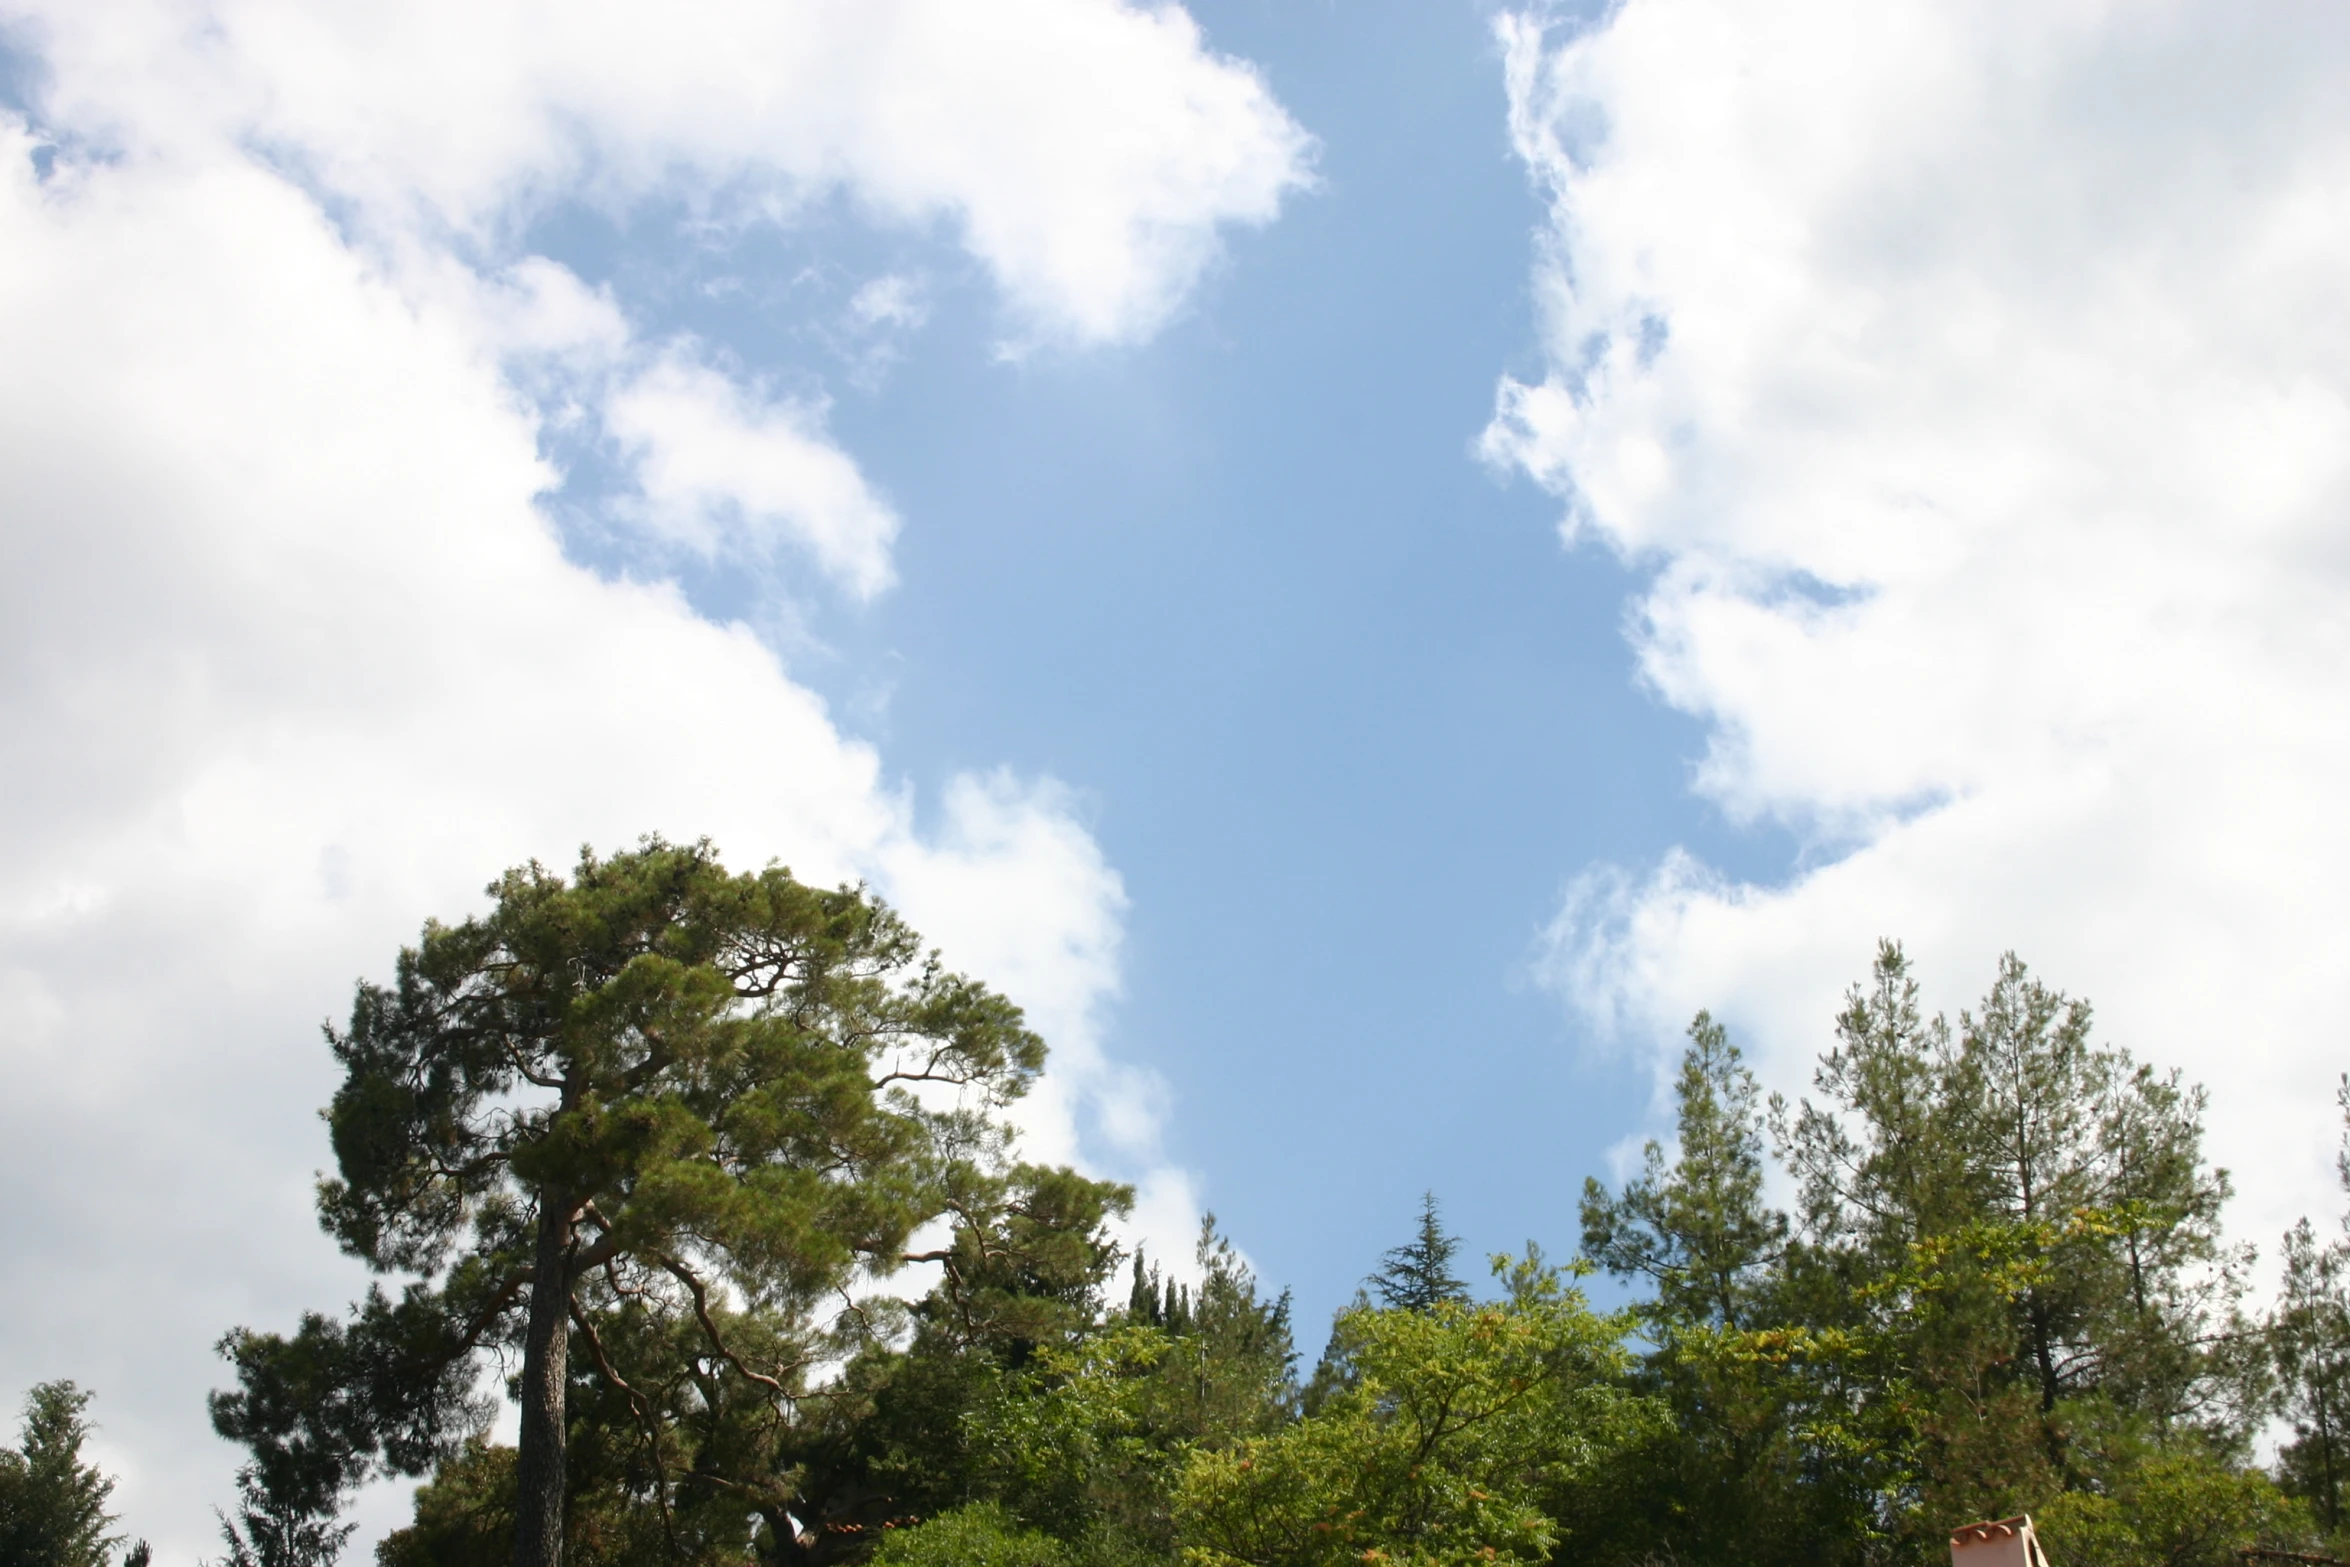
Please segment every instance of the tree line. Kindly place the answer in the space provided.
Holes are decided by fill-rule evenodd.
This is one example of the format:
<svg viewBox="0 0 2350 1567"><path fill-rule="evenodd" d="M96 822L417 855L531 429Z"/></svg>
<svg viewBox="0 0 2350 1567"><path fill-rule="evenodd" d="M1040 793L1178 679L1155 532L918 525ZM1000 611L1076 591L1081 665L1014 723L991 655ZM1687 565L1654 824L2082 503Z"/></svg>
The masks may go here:
<svg viewBox="0 0 2350 1567"><path fill-rule="evenodd" d="M246 1452L221 1529L229 1567L320 1567L347 1550L346 1504L372 1478L419 1478L411 1521L376 1547L379 1567L792 1563L792 1567L1338 1567L1345 1563L1736 1567L1928 1567L1955 1525L2031 1511L2058 1567L2236 1567L2249 1551L2337 1561L2350 1534L2350 1242L2302 1222L2285 1240L2273 1303L2250 1304L2255 1257L2223 1232L2229 1180L2203 1153L2204 1091L2094 1038L2090 1009L2006 958L1977 1009L1930 1017L1898 946L1850 993L1804 1098L1766 1096L1722 1026L1700 1014L1679 1065L1675 1129L1622 1184L1586 1183L1576 1256L1502 1255L1474 1288L1433 1197L1304 1366L1286 1294L1269 1295L1210 1219L1183 1282L1114 1239L1130 1190L1020 1158L1005 1113L1041 1072L1045 1048L1003 997L943 967L896 914L864 891L726 871L709 847L652 841L560 874L529 864L493 883L488 913L426 929L327 1037L345 1077L327 1111L337 1169L318 1188L324 1229L385 1281L347 1309L222 1339L236 1385L213 1396L213 1424ZM65 1382L33 1390L18 1447L0 1450L0 1567L93 1567L148 1558L110 1532L109 1481L81 1456L88 1395ZM1630 1304L1603 1311L1584 1288L1599 1273L1632 1285ZM500 1394L521 1413L513 1445L489 1437Z"/></svg>

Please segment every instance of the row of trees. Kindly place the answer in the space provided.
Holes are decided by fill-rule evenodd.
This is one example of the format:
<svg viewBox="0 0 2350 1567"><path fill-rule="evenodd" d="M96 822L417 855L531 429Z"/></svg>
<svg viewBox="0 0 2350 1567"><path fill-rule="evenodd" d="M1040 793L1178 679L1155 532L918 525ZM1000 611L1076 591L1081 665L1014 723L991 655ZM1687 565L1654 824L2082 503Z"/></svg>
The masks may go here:
<svg viewBox="0 0 2350 1567"><path fill-rule="evenodd" d="M412 1522L377 1548L381 1567L873 1562L878 1567L1336 1567L1342 1563L1933 1563L1954 1524L2032 1510L2062 1567L2232 1567L2244 1549L2337 1557L2350 1521L2350 1249L2297 1228L2273 1311L2247 1308L2249 1256L2222 1237L2227 1181L2202 1155L2202 1092L2093 1039L2089 1010L2006 961L1979 1010L1929 1018L1898 948L1851 995L1805 1100L1767 1099L1721 1027L1698 1018L1677 1078L1677 1134L1620 1187L1586 1186L1579 1257L1557 1267L1530 1245L1472 1291L1432 1198L1300 1376L1287 1296L1268 1297L1210 1221L1186 1285L1113 1242L1124 1188L1019 1161L1003 1113L1040 1071L1044 1049L1002 997L942 969L894 914L860 892L724 871L707 847L655 843L557 876L531 865L498 882L489 914L426 932L329 1038L346 1077L329 1111L338 1171L319 1191L325 1228L388 1281L346 1313L224 1340L237 1385L214 1398L214 1423L249 1453L224 1530L229 1563L307 1567L343 1553L342 1505L371 1476L420 1476ZM21 1454L0 1459L0 1529L28 1514L16 1476L79 1442L80 1394L43 1390ZM75 1555L0 1552L0 1567L105 1560L104 1492L83 1486ZM1623 1310L1596 1310L1579 1281L1601 1271L1638 1286ZM522 1416L516 1446L487 1439L498 1375ZM2268 1468L2255 1439L2280 1418L2288 1433Z"/></svg>

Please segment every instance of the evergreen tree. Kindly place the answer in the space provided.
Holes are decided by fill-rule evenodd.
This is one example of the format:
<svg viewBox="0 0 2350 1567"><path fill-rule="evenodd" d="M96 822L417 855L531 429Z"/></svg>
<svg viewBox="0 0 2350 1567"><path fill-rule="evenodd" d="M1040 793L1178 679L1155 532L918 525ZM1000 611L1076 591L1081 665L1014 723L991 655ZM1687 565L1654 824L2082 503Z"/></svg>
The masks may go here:
<svg viewBox="0 0 2350 1567"><path fill-rule="evenodd" d="M1613 1539L1592 1539L1593 1550L1620 1558L1742 1564L1832 1560L1867 1535L1869 1474L1849 1456L1867 1444L1818 1440L1851 1425L1847 1385L1789 1354L1804 1328L1787 1216L1764 1203L1768 1127L1758 1084L1720 1025L1703 1012L1692 1022L1676 1083L1676 1143L1671 1155L1656 1141L1646 1145L1641 1171L1617 1195L1588 1180L1581 1208L1584 1256L1617 1277L1646 1282L1655 1294L1631 1308L1652 1348L1635 1382L1670 1407L1675 1420L1638 1458L1638 1473L1611 1493Z"/></svg>
<svg viewBox="0 0 2350 1567"><path fill-rule="evenodd" d="M116 1482L82 1457L82 1446L92 1429L84 1415L92 1396L68 1380L37 1384L26 1397L18 1446L0 1449L0 1567L103 1567L120 1537L107 1532L114 1519L106 1507ZM142 1541L127 1552L124 1567L146 1567L148 1549Z"/></svg>
<svg viewBox="0 0 2350 1567"><path fill-rule="evenodd" d="M1701 1011L1692 1024L1677 1083L1677 1141L1671 1163L1657 1141L1645 1144L1642 1172L1614 1196L1596 1179L1587 1180L1581 1206L1584 1255L1617 1277L1646 1279L1657 1292L1642 1314L1667 1331L1700 1324L1735 1329L1754 1325L1759 1304L1787 1242L1787 1219L1762 1203L1766 1134L1758 1086L1722 1027Z"/></svg>
<svg viewBox="0 0 2350 1567"><path fill-rule="evenodd" d="M2268 1341L2276 1375L2276 1400L2294 1435L2279 1451L2279 1467L2286 1490L2305 1499L2328 1534L2340 1540L2350 1525L2350 1216L2344 1218L2345 1235L2321 1245L2305 1217L2284 1238L2282 1288L2268 1324ZM2350 1191L2350 1131L2346 1131L2337 1167L2343 1187ZM2344 1076L2338 1092L2346 1123L2350 1123L2350 1075Z"/></svg>
<svg viewBox="0 0 2350 1567"><path fill-rule="evenodd" d="M235 1517L221 1516L222 1537L229 1550L220 1567L333 1567L356 1524L335 1524L323 1509L272 1495L257 1466L248 1464L237 1475L239 1499Z"/></svg>
<svg viewBox="0 0 2350 1567"><path fill-rule="evenodd" d="M1442 1229L1436 1200L1432 1192L1425 1194L1417 1233L1411 1240L1386 1252L1379 1270L1366 1282L1384 1308L1425 1312L1442 1303L1467 1300L1468 1288L1450 1269L1461 1243Z"/></svg>
<svg viewBox="0 0 2350 1567"><path fill-rule="evenodd" d="M267 1492L332 1497L376 1465L414 1474L447 1455L479 1418L468 1397L477 1350L519 1354L520 1441L514 1468L517 1567L558 1567L574 1487L566 1476L573 1415L624 1451L636 1495L676 1549L739 1554L752 1528L796 1552L795 1491L773 1462L777 1436L815 1394L811 1371L889 1326L890 1306L851 1298L848 1285L923 1260L942 1266L953 1332L1020 1338L1061 1310L1029 1286L1092 1247L1089 1223L1124 1193L1068 1174L1011 1165L994 1111L1027 1089L1045 1053L1009 1002L940 967L897 916L859 889L810 889L779 869L731 876L708 849L654 841L606 860L584 852L570 881L531 864L493 884L491 912L455 925L429 924L389 987L361 984L348 1028L329 1035L346 1077L328 1112L339 1173L320 1187L321 1218L345 1249L380 1271L413 1275L396 1299L375 1291L347 1325L310 1317L294 1339L231 1335L241 1388L215 1399L216 1424L252 1447ZM910 1255L908 1237L936 1217L953 1226L946 1246Z"/></svg>
<svg viewBox="0 0 2350 1567"><path fill-rule="evenodd" d="M1929 1533L1946 1521L2016 1512L2069 1487L2105 1484L2071 1437L2086 1422L2172 1433L2228 1454L2246 1441L2246 1337L2237 1330L2240 1257L2219 1244L2219 1213L2229 1185L2201 1156L2203 1095L2091 1040L2089 1007L2042 985L2010 954L1979 1010L1962 1013L1958 1030L1923 1014L1905 955L1885 943L1867 988L1855 987L1814 1083L1823 1095L1784 1123L1785 1145L1800 1186L1806 1245L1791 1250L1790 1282L1811 1322L1882 1335L1906 1376L1922 1466L1911 1508ZM2099 1452L2122 1452L2130 1443L2100 1438Z"/></svg>
<svg viewBox="0 0 2350 1567"><path fill-rule="evenodd" d="M2350 1486L2350 1257L2341 1243L2319 1244L2306 1218L2285 1236L2283 1286L2270 1323L2270 1343L2276 1366L2281 1409L2294 1434L2279 1450L2279 1465L2287 1491L2307 1499L2328 1534L2341 1534L2345 1523L2345 1488Z"/></svg>

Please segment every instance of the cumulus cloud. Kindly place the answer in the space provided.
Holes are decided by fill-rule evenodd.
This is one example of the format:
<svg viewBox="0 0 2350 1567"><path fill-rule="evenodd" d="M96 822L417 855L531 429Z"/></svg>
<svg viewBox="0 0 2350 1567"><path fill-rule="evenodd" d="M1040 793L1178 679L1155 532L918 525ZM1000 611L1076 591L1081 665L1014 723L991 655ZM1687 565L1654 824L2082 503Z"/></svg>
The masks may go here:
<svg viewBox="0 0 2350 1567"><path fill-rule="evenodd" d="M1965 1004L2012 946L2053 982L2096 999L2107 1035L2212 1085L2214 1152L2238 1173L2245 1233L2268 1238L2295 1213L2333 1210L2331 1086L2350 1009L2350 830L2339 804L2350 782L2350 306L2350 16L2215 5L1807 0L1764 10L1708 0L1631 0L1579 32L1524 13L1501 20L1513 137L1551 211L1536 276L1550 364L1539 382L1504 381L1485 449L1561 494L1568 538L1599 541L1647 575L1630 623L1645 680L1710 730L1695 788L1734 819L1792 827L1809 849L1785 881L1749 885L1676 853L1649 870L1587 872L1549 935L1548 971L1581 1008L1622 1033L1666 1045L1701 1004L1740 1021L1782 1086L1799 1086L1843 985L1862 974L1879 934L1905 938L1944 1005Z"/></svg>
<svg viewBox="0 0 2350 1567"><path fill-rule="evenodd" d="M127 147L178 148L195 128L244 142L395 234L425 226L493 244L558 199L591 199L621 212L648 198L695 201L731 221L776 215L838 189L892 222L949 222L1035 331L1079 341L1134 341L1162 323L1215 253L1219 224L1265 222L1307 177L1310 142L1247 65L1212 54L1187 11L1111 0L1011 0L979 8L953 0L686 0L656 10L604 0L425 0L394 7L288 5L279 0L128 0L98 8L58 0L10 0L54 72L45 107L84 134Z"/></svg>
<svg viewBox="0 0 2350 1567"><path fill-rule="evenodd" d="M1020 1000L1059 1047L1052 1089L1024 1112L1034 1154L1088 1159L1180 1194L1156 1146L1157 1089L1102 1050L1124 895L1067 795L1049 781L990 775L952 783L927 830L911 796L746 627L701 619L666 580L610 580L569 561L538 503L561 482L549 433L583 425L611 438L641 499L612 520L735 566L788 544L857 596L886 587L897 518L825 430L818 401L780 396L709 346L661 336L518 238L551 203L674 195L788 219L793 203L838 188L886 219L950 221L1033 325L1081 343L1146 333L1198 274L1221 222L1263 218L1297 176L1303 141L1246 68L1209 56L1183 12L1080 0L990 8L986 34L952 5L697 6L660 15L531 4L344 8L119 4L4 7L41 67L31 117L0 120L0 544L0 799L0 1187L9 1192L0 1285L0 1390L63 1374L93 1386L126 1525L175 1559L202 1553L235 1456L208 1436L202 1394L221 1376L210 1343L230 1323L278 1326L360 1288L309 1214L331 1072L315 1030L432 915L464 912L499 868L661 834L713 837L736 865L779 858L810 880L871 879L964 966Z"/></svg>

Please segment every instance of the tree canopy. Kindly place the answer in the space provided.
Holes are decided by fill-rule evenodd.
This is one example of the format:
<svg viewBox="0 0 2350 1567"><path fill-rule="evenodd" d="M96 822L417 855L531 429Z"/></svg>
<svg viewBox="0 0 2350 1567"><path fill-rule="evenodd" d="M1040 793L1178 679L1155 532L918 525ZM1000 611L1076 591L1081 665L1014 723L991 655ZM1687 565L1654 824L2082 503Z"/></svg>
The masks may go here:
<svg viewBox="0 0 2350 1567"><path fill-rule="evenodd" d="M1334 1321L1323 1361L1300 1386L1288 1294L1268 1293L1212 1216L1176 1265L1119 1243L1124 1187L1020 1161L1003 1112L1040 1071L1045 1050L1007 1000L944 967L870 894L724 870L708 846L655 842L557 875L531 864L493 883L486 913L426 930L328 1037L344 1079L327 1111L337 1166L318 1194L327 1231L384 1280L348 1310L223 1340L238 1385L214 1397L215 1424L248 1450L224 1530L228 1567L314 1567L347 1546L341 1504L372 1474L423 1476L410 1522L376 1547L377 1566L793 1567L1337 1567L1350 1563L1630 1567L1932 1567L1956 1524L2030 1511L2059 1567L2239 1567L2247 1551L2339 1564L2350 1532L2350 1235L2303 1222L2286 1236L2275 1304L2248 1306L2252 1254L2223 1237L2229 1178L2203 1154L2204 1092L2096 1037L2091 1009L2006 957L1977 1007L1929 1015L1905 953L1888 943L1833 1017L1804 1097L1770 1096L1720 1020L1696 1016L1673 1079L1673 1122L1621 1184L1583 1183L1577 1258L1555 1267L1530 1243L1472 1287L1433 1194ZM0 1567L89 1567L110 1553L109 1482L79 1458L86 1396L53 1383L34 1392L20 1449L0 1451ZM489 1438L495 1364L522 1416L515 1446ZM1582 1280L1604 1272L1630 1290L1616 1310L1594 1308ZM2265 1464L2254 1439L2274 1419L2285 1437Z"/></svg>
<svg viewBox="0 0 2350 1567"><path fill-rule="evenodd" d="M344 1323L313 1316L290 1338L239 1332L226 1343L241 1385L215 1402L221 1430L252 1445L259 1491L294 1515L317 1511L374 1465L412 1474L453 1457L484 1413L472 1397L477 1350L516 1352L520 1439L513 1466L515 1562L550 1567L562 1560L574 1428L587 1416L598 1458L629 1473L671 1550L720 1550L763 1530L787 1556L804 1549L802 1499L774 1460L827 1389L819 1372L890 1328L903 1308L862 1291L913 1262L937 1263L948 1281L939 1305L963 1332L1021 1333L1035 1315L1024 1289L1087 1251L1122 1190L1013 1163L998 1112L1034 1080L1045 1048L1003 997L942 967L894 912L858 889L812 889L780 869L732 875L708 846L651 842L607 859L584 852L569 879L529 864L494 882L487 914L426 928L387 984L360 983L348 1025L328 1035L345 1078L327 1111L338 1172L319 1187L321 1222L348 1253L404 1282L396 1296L377 1290ZM912 1237L936 1220L948 1226L939 1244L916 1248Z"/></svg>

